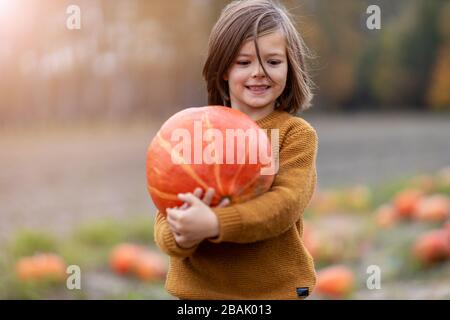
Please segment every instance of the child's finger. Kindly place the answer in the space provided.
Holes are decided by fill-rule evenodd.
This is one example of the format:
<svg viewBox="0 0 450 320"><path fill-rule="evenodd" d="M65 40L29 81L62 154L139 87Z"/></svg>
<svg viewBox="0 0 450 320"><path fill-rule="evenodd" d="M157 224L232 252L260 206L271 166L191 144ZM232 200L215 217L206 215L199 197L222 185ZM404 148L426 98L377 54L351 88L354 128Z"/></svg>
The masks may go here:
<svg viewBox="0 0 450 320"><path fill-rule="evenodd" d="M183 236L180 234L175 234L175 241L179 244L183 245L183 244L185 240L184 236Z"/></svg>
<svg viewBox="0 0 450 320"><path fill-rule="evenodd" d="M178 232L177 231L175 225L174 226L173 222L169 222L168 220L169 229L174 233Z"/></svg>
<svg viewBox="0 0 450 320"><path fill-rule="evenodd" d="M215 190L212 188L208 188L208 190L207 190L203 199L203 202L209 206L211 203L214 196Z"/></svg>
<svg viewBox="0 0 450 320"><path fill-rule="evenodd" d="M230 203L230 199L228 198L224 198L224 200L223 198L217 207L221 208L224 207L228 206Z"/></svg>
<svg viewBox="0 0 450 320"><path fill-rule="evenodd" d="M167 212L166 220L168 223L170 227L174 222L174 220L173 215L169 214L169 212Z"/></svg>
<svg viewBox="0 0 450 320"><path fill-rule="evenodd" d="M203 191L202 189L198 187L198 188L195 189L193 193L197 198L201 198ZM183 210L188 208L189 206L189 204L185 202L182 206L181 205L179 209Z"/></svg>
<svg viewBox="0 0 450 320"><path fill-rule="evenodd" d="M177 229L174 224L170 223L168 223L169 225L170 230L175 234L179 233L177 231Z"/></svg>
<svg viewBox="0 0 450 320"><path fill-rule="evenodd" d="M182 203L184 204L179 208L182 210L187 209L189 207L188 203L184 202L186 203Z"/></svg>
<svg viewBox="0 0 450 320"><path fill-rule="evenodd" d="M172 228L170 228L174 236L180 236L181 235L176 229Z"/></svg>
<svg viewBox="0 0 450 320"><path fill-rule="evenodd" d="M194 195L195 194L189 193L184 193L186 194L181 193L179 195L178 193L178 198L183 201L187 203L191 206L198 202L199 201L201 200Z"/></svg>
<svg viewBox="0 0 450 320"><path fill-rule="evenodd" d="M166 208L167 216L167 220L176 221L178 221L180 214L181 214L179 209L169 208L167 210Z"/></svg>
<svg viewBox="0 0 450 320"><path fill-rule="evenodd" d="M201 197L203 193L203 192L202 188L196 188L194 191L194 195L199 198L201 198Z"/></svg>
<svg viewBox="0 0 450 320"><path fill-rule="evenodd" d="M173 233L177 233L178 235L179 231L178 224L174 221L172 219L168 218L167 221L170 229Z"/></svg>

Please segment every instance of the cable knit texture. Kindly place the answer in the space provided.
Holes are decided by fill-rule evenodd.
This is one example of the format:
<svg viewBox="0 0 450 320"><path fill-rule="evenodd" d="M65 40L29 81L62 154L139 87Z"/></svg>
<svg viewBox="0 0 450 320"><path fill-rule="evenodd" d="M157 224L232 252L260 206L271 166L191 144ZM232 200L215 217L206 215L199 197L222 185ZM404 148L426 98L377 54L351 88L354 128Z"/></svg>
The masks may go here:
<svg viewBox="0 0 450 320"><path fill-rule="evenodd" d="M310 201L316 186L317 179L316 162L318 140L315 130L307 121L283 111L276 110L256 122L262 129L279 129L279 170L269 191L244 203L234 204L224 208L212 208L219 220L220 232L217 238L205 240L193 248L185 249L178 246L164 216L158 213L155 222L155 240L160 249L170 256L170 264L165 289L174 296L183 299L298 299L296 288L307 287L311 293L317 280L312 258L306 249L302 240L303 228L303 213Z"/></svg>

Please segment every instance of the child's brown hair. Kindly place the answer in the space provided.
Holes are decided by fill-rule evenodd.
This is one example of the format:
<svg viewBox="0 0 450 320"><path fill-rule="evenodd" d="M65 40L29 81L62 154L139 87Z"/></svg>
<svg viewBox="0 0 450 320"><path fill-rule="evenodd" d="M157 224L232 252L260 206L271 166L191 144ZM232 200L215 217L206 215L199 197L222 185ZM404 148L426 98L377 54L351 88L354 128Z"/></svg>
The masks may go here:
<svg viewBox="0 0 450 320"><path fill-rule="evenodd" d="M207 58L203 70L203 76L207 82L208 100L208 105L224 105L231 107L227 82L222 78L237 55L241 46L245 41L253 39L258 59L266 76L270 79L262 63L257 42L257 38L279 30L283 32L286 39L288 66L288 72L286 86L283 92L277 100L275 108L294 114L309 108L312 98L312 82L308 74L305 59L308 55L308 50L296 28L286 9L277 2L269 0L235 0L224 8L210 35Z"/></svg>

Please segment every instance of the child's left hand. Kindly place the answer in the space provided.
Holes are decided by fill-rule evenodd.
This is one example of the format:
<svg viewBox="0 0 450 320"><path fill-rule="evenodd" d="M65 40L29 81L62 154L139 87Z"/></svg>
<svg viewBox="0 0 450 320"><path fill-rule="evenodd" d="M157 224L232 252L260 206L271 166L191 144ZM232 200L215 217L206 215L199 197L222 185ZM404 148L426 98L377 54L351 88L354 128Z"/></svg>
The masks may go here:
<svg viewBox="0 0 450 320"><path fill-rule="evenodd" d="M215 237L219 235L219 223L217 217L210 207L215 190L211 188L208 189L202 200L200 198L202 194L202 189L198 188L193 192L195 193L178 194L178 198L186 203L179 208L171 208L167 209L167 221L175 237L175 239L179 246L185 248L189 248L195 246L203 240L207 238ZM219 207L223 207L229 204L229 200L224 198L218 206Z"/></svg>

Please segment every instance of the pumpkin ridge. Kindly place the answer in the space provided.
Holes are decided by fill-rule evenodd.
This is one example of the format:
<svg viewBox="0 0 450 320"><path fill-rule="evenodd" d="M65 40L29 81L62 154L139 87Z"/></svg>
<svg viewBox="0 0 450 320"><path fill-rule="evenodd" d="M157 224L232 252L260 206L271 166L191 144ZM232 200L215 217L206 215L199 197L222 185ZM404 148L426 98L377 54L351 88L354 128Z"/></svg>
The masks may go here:
<svg viewBox="0 0 450 320"><path fill-rule="evenodd" d="M167 200L178 200L178 199L177 195L168 193L161 191L158 189L154 187L150 186L148 186L148 189L155 193L159 198Z"/></svg>
<svg viewBox="0 0 450 320"><path fill-rule="evenodd" d="M178 152L175 152L176 156L181 158L183 159L183 163L180 163L181 168L191 177L197 182L206 190L208 186L195 172L190 166L185 163L184 163L184 159L180 156ZM157 138L158 136L158 140L157 140L159 144L167 153L171 154L172 151L170 143L168 142L158 133Z"/></svg>
<svg viewBox="0 0 450 320"><path fill-rule="evenodd" d="M223 186L221 182L220 175L220 164L219 166L220 159L218 159L218 156L216 151L215 154L214 173L216 184L217 185L219 189L219 193L223 196L224 192ZM205 112L204 117L204 118L202 116L202 120L204 119L207 127L209 129L213 129L207 112Z"/></svg>

